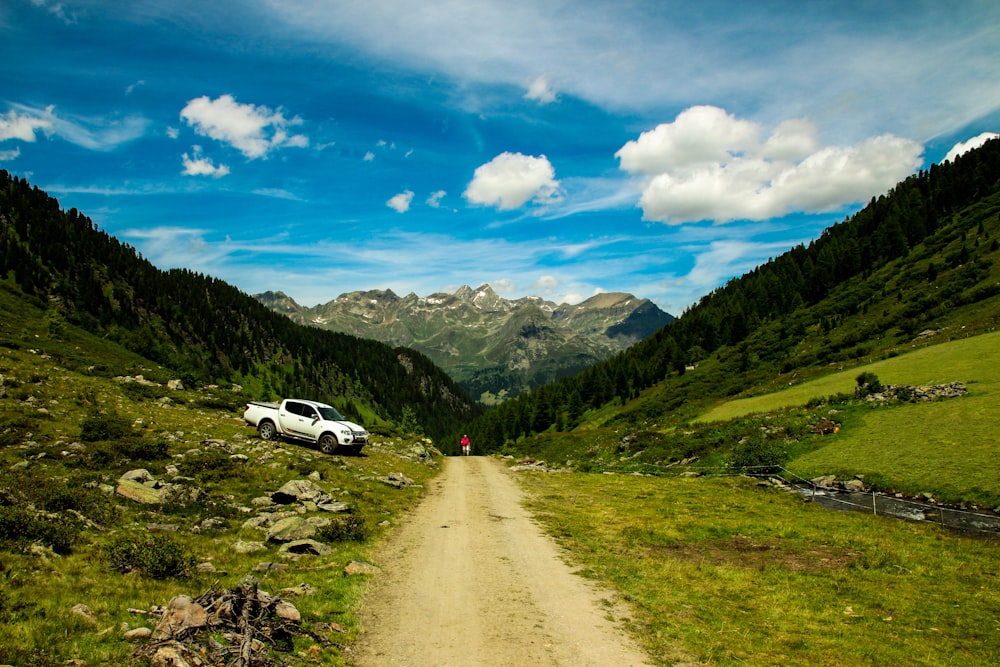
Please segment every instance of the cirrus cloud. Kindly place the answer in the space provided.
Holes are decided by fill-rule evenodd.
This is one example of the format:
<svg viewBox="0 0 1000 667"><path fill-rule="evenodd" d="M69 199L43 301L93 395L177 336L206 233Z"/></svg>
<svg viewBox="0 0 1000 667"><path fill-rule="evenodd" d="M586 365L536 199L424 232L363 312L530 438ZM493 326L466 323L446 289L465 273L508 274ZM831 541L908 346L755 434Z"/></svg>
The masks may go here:
<svg viewBox="0 0 1000 667"><path fill-rule="evenodd" d="M559 183L555 178L555 169L544 155L537 157L516 153L504 152L477 168L463 195L470 203L491 206L495 206L500 210L511 210L521 206L530 200L540 203L559 201Z"/></svg>
<svg viewBox="0 0 1000 667"><path fill-rule="evenodd" d="M757 123L737 118L716 107L697 106L680 113L674 122L662 124L627 143L614 155L620 159L620 168L643 179L643 190L639 200L645 219L674 224L703 221L762 220L796 212L815 213L832 211L864 200L887 189L914 171L922 162L923 147L916 142L891 135L875 136L855 145L819 148L814 125L803 118L785 121L763 140L764 128Z"/></svg>
<svg viewBox="0 0 1000 667"><path fill-rule="evenodd" d="M274 111L264 105L240 104L232 95L227 94L213 100L206 95L190 100L180 112L180 117L199 134L234 147L250 160L264 157L273 150L285 147L306 147L310 142L303 134L289 134L289 128L301 124L302 120L296 116L287 120L280 108Z"/></svg>

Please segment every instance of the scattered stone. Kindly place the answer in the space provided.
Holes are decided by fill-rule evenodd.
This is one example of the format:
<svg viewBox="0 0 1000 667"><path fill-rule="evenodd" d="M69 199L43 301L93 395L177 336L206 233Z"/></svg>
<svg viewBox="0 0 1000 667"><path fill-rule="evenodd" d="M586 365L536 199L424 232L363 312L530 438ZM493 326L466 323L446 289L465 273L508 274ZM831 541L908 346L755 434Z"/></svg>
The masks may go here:
<svg viewBox="0 0 1000 667"><path fill-rule="evenodd" d="M80 603L75 605L71 608L71 612L87 621L89 624L97 625L97 618L93 611L86 604Z"/></svg>
<svg viewBox="0 0 1000 667"><path fill-rule="evenodd" d="M245 554L264 550L267 548L264 543L255 541L247 542L240 540L231 545L231 549L236 553Z"/></svg>
<svg viewBox="0 0 1000 667"><path fill-rule="evenodd" d="M379 477L378 481L396 488L401 488L415 485L414 481L401 472L393 472L384 477Z"/></svg>
<svg viewBox="0 0 1000 667"><path fill-rule="evenodd" d="M171 599L163 616L151 635L153 640L161 640L175 638L207 626L208 616L204 607L186 595L178 595Z"/></svg>
<svg viewBox="0 0 1000 667"><path fill-rule="evenodd" d="M315 588L305 583L300 583L299 585L291 587L285 588L279 591L279 595L284 598L293 598L295 597L312 595L316 592Z"/></svg>
<svg viewBox="0 0 1000 667"><path fill-rule="evenodd" d="M285 563L262 562L255 565L254 571L261 572L283 572L289 570L289 565Z"/></svg>
<svg viewBox="0 0 1000 667"><path fill-rule="evenodd" d="M375 575L381 573L381 569L373 564L364 561L352 560L345 565L343 571L346 576L365 575Z"/></svg>
<svg viewBox="0 0 1000 667"><path fill-rule="evenodd" d="M568 472L566 468L549 467L545 461L539 461L529 458L517 460L515 465L509 467L510 471L556 472Z"/></svg>
<svg viewBox="0 0 1000 667"><path fill-rule="evenodd" d="M294 605L289 602L279 599L274 606L274 613L280 618L296 623L301 623L301 614Z"/></svg>
<svg viewBox="0 0 1000 667"><path fill-rule="evenodd" d="M137 641L149 639L152 634L152 629L145 627L140 627L124 632L124 638L129 641Z"/></svg>
<svg viewBox="0 0 1000 667"><path fill-rule="evenodd" d="M309 539L301 539L289 542L283 545L279 550L279 554L284 555L308 555L325 556L332 553L332 548L315 540Z"/></svg>

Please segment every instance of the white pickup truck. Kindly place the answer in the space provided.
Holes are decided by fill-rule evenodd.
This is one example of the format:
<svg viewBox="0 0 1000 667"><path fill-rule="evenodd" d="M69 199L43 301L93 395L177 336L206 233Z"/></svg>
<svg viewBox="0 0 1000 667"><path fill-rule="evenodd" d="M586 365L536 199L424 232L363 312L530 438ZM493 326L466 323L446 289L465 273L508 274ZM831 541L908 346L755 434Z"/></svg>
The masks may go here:
<svg viewBox="0 0 1000 667"><path fill-rule="evenodd" d="M273 440L282 436L317 444L322 453L332 454L339 448L350 453L359 453L368 440L368 432L361 426L347 420L332 406L314 401L295 399L285 399L281 403L251 402L246 404L244 419L248 424L255 427L263 440Z"/></svg>

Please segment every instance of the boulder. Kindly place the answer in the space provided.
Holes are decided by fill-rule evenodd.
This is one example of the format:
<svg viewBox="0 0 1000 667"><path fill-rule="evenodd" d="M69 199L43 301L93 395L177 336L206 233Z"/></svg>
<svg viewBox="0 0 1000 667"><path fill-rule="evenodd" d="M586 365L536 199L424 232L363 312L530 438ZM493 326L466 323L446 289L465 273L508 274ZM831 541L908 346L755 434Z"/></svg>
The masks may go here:
<svg viewBox="0 0 1000 667"><path fill-rule="evenodd" d="M331 554L333 550L329 546L310 539L293 540L285 544L279 549L279 553L285 555L289 554L300 555L312 555L325 556Z"/></svg>
<svg viewBox="0 0 1000 667"><path fill-rule="evenodd" d="M154 477L145 469L135 469L122 474L118 481L125 480L130 480L138 482L142 484L154 481Z"/></svg>
<svg viewBox="0 0 1000 667"><path fill-rule="evenodd" d="M152 633L152 639L159 641L176 637L190 631L195 631L207 625L208 617L206 610L191 598L185 595L178 595L171 599L160 621Z"/></svg>
<svg viewBox="0 0 1000 667"><path fill-rule="evenodd" d="M163 504L163 499L160 490L130 479L120 479L116 489L116 493L127 499L143 504Z"/></svg>
<svg viewBox="0 0 1000 667"><path fill-rule="evenodd" d="M317 533L318 527L299 516L295 516L282 519L271 526L267 534L267 540L273 542L290 542L298 540L302 540L310 538Z"/></svg>
<svg viewBox="0 0 1000 667"><path fill-rule="evenodd" d="M274 502L281 504L288 504L296 502L309 501L318 502L322 499L327 499L331 497L328 494L312 482L308 480L292 480L283 485L278 491L272 493L271 498Z"/></svg>

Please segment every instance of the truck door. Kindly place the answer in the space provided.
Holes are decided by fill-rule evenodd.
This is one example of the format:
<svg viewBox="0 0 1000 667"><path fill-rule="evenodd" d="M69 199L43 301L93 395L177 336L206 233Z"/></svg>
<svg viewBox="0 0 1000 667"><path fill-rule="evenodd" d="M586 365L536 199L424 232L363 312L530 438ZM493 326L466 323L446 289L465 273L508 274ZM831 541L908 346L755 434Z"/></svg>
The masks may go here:
<svg viewBox="0 0 1000 667"><path fill-rule="evenodd" d="M303 415L300 424L302 431L302 436L312 441L316 441L321 433L324 426L324 423L314 406L303 404Z"/></svg>
<svg viewBox="0 0 1000 667"><path fill-rule="evenodd" d="M306 417L302 416L307 409L312 410L311 406L293 401L286 401L280 410L278 416L281 428L283 432L296 437L309 437L306 427Z"/></svg>

